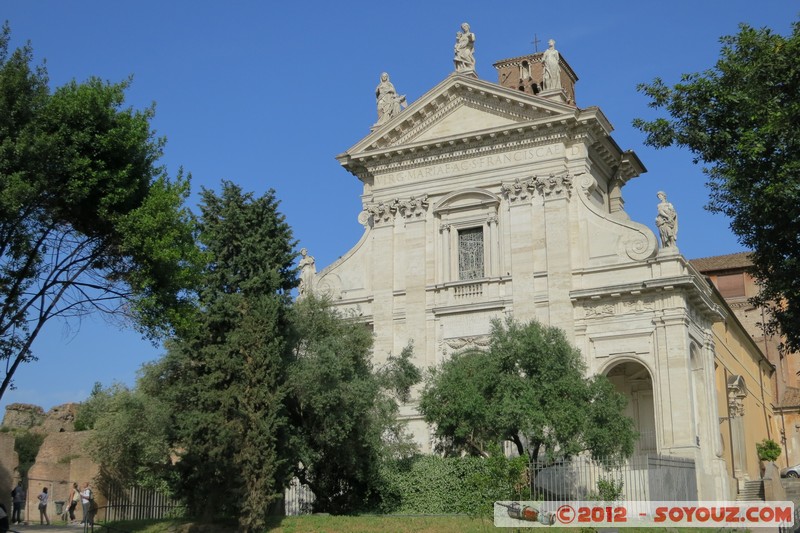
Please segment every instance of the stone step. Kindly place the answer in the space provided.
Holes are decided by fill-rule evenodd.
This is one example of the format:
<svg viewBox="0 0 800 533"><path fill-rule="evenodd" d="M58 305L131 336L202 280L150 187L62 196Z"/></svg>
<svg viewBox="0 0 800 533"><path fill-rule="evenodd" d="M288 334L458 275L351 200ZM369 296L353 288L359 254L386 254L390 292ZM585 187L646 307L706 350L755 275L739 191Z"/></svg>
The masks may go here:
<svg viewBox="0 0 800 533"><path fill-rule="evenodd" d="M762 481L758 480L759 481L749 481L745 482L744 486L737 496L737 501L764 501L764 489Z"/></svg>

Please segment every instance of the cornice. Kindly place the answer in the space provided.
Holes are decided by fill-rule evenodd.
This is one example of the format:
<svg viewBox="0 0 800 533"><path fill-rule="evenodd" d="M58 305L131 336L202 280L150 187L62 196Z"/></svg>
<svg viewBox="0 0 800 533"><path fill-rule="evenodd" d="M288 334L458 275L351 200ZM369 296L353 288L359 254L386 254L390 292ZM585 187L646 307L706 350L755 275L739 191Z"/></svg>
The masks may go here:
<svg viewBox="0 0 800 533"><path fill-rule="evenodd" d="M341 165L364 182L373 181L375 173L408 170L428 165L451 162L518 149L560 143L568 145L583 144L610 168L618 169L617 177L624 182L647 171L633 152L623 152L610 135L614 128L598 107L582 109L519 92L488 82L463 76L452 76L438 85L392 120L337 157ZM456 110L464 106L507 118L515 123L432 139L413 141Z"/></svg>
<svg viewBox="0 0 800 533"><path fill-rule="evenodd" d="M725 315L722 308L714 301L711 293L705 285L696 276L686 275L638 282L571 291L569 296L574 303L594 303L606 299L615 299L629 295L636 296L666 291L681 290L687 296L688 300L699 307L705 316L713 321L723 319Z"/></svg>

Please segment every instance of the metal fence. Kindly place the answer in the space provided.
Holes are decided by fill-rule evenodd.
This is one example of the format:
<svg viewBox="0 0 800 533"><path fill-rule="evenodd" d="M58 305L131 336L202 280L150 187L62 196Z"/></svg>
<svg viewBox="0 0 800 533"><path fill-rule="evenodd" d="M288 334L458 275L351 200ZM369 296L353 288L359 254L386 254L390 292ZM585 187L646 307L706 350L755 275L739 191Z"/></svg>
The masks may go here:
<svg viewBox="0 0 800 533"><path fill-rule="evenodd" d="M604 499L608 492L602 490L603 485L619 488L619 499L627 501L692 501L697 499L697 487L695 465L692 459L655 455L639 455L631 458L620 464L599 460L594 460L589 457L577 457L555 464L534 463L530 465L531 479L531 499L540 499L557 501L594 500Z"/></svg>
<svg viewBox="0 0 800 533"><path fill-rule="evenodd" d="M161 519L173 517L177 513L183 510L183 506L164 494L153 490L149 490L136 487L107 489L107 504L104 508L105 515L99 518L109 521L128 520Z"/></svg>
<svg viewBox="0 0 800 533"><path fill-rule="evenodd" d="M660 501L695 501L698 496L695 464L692 459L652 454L648 455L636 455L619 464L580 456L556 463L533 463L529 465L528 494L519 494L523 499L534 500L561 501L602 500L608 496L608 491L600 490L603 485L619 489L618 500L631 502ZM306 486L302 485L294 478L284 493L284 511L287 516L306 514L311 512L315 494Z"/></svg>
<svg viewBox="0 0 800 533"><path fill-rule="evenodd" d="M289 486L284 490L284 514L287 516L293 516L311 513L313 504L315 500L315 496L309 487L301 484L297 478L293 478Z"/></svg>

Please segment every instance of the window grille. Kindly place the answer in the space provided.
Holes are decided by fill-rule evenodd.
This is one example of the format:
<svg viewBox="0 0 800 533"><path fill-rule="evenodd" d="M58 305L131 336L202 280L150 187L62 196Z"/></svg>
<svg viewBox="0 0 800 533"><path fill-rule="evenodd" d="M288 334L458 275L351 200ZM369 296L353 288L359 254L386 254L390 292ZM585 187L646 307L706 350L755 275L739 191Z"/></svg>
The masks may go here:
<svg viewBox="0 0 800 533"><path fill-rule="evenodd" d="M459 273L459 280L479 279L484 277L484 237L482 228L470 228L458 231L458 241L459 251L458 255Z"/></svg>

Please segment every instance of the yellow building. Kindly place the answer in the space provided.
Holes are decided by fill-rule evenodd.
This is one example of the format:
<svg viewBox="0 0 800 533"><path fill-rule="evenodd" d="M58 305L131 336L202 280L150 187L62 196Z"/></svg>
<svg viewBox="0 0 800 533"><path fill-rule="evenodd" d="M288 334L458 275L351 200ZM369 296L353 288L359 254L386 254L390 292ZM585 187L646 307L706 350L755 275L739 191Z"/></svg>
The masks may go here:
<svg viewBox="0 0 800 533"><path fill-rule="evenodd" d="M766 402L761 400L762 408L771 417L770 438L781 444L783 452L777 463L782 467L800 464L800 382L797 377L800 370L800 359L780 349L781 340L779 336L765 335L761 325L769 318L766 310L752 305L748 300L759 293L758 284L747 271L752 264L748 252L737 253L691 260L692 265L712 282L726 302L728 309L775 370L769 383L769 394L765 394ZM754 376L747 385L757 381ZM715 330L715 335L721 337L722 333Z"/></svg>

